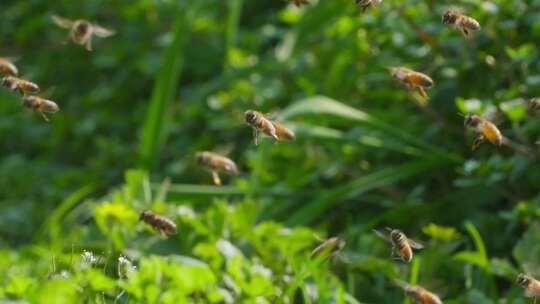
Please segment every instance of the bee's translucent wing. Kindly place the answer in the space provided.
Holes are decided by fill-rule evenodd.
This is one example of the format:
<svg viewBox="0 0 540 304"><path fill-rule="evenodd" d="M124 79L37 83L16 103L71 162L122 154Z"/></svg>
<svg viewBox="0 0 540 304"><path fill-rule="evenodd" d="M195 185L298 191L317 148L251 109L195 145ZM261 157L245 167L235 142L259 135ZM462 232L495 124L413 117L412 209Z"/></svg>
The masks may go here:
<svg viewBox="0 0 540 304"><path fill-rule="evenodd" d="M104 38L107 37L109 37L115 34L116 32L112 30L108 29L105 28L95 24L92 25L93 31L93 32L96 36Z"/></svg>
<svg viewBox="0 0 540 304"><path fill-rule="evenodd" d="M56 15L52 15L51 18L54 23L59 26L63 28L71 28L73 24L73 21L70 20Z"/></svg>
<svg viewBox="0 0 540 304"><path fill-rule="evenodd" d="M410 246L414 249L420 250L418 249L423 249L425 246L417 241L409 239L407 239L408 242Z"/></svg>
<svg viewBox="0 0 540 304"><path fill-rule="evenodd" d="M51 86L53 87L49 87L47 90L40 92L39 97L46 99L48 99L52 97L54 92L55 92L56 88L56 86Z"/></svg>
<svg viewBox="0 0 540 304"><path fill-rule="evenodd" d="M319 245L311 252L310 257L313 258L317 257L323 250L327 248L327 244L328 244L325 240L323 243Z"/></svg>
<svg viewBox="0 0 540 304"><path fill-rule="evenodd" d="M14 63L20 59L20 57L18 56L3 56L5 57L0 57L0 61L2 59L7 61L13 64Z"/></svg>
<svg viewBox="0 0 540 304"><path fill-rule="evenodd" d="M389 234L388 234L384 232L378 231L380 230L373 229L373 231L376 235L385 240L389 242L391 242L391 238L390 238Z"/></svg>

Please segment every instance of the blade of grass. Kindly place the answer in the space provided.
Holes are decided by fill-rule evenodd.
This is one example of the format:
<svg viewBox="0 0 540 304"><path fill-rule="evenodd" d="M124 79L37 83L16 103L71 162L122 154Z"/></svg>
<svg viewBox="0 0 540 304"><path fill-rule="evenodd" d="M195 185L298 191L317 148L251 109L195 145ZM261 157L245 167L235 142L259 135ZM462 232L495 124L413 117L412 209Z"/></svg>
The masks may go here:
<svg viewBox="0 0 540 304"><path fill-rule="evenodd" d="M38 232L35 239L39 239L44 237L47 232L51 240L51 244L56 244L55 240L59 239L62 233L62 220L67 213L78 203L84 198L91 194L94 189L94 185L87 185L82 187L70 195L63 201L58 205L44 223L42 227Z"/></svg>
<svg viewBox="0 0 540 304"><path fill-rule="evenodd" d="M184 58L184 49L189 31L188 15L190 6L185 7L179 4L179 10L177 18L172 31L173 40L166 50L163 59L161 69L158 74L153 90L151 99L142 131L141 141L139 151L139 167L150 171L154 166L162 146L165 143L167 135L167 128L170 117L170 105L176 94Z"/></svg>
<svg viewBox="0 0 540 304"><path fill-rule="evenodd" d="M291 128L299 139L304 138L322 140L334 140L343 142L349 139L346 133L335 129L326 127L303 124L286 123L286 126ZM359 145L372 148L383 149L406 154L413 156L420 156L424 154L422 151L414 147L397 144L393 141L389 141L381 139L380 138L368 135L361 135L351 142Z"/></svg>
<svg viewBox="0 0 540 304"><path fill-rule="evenodd" d="M482 267L480 267L484 272L488 278L490 293L491 298L495 301L498 299L496 283L492 273L489 268L489 260L484 242L479 232L474 225L469 221L465 221L465 227L468 232L471 236L475 245L478 254L482 259Z"/></svg>
<svg viewBox="0 0 540 304"><path fill-rule="evenodd" d="M489 263L484 243L481 236L479 232L474 225L470 221L466 221L465 223L465 227L468 232L471 236L475 245L477 251L482 258L482 268L484 268L484 270L487 270Z"/></svg>
<svg viewBox="0 0 540 304"><path fill-rule="evenodd" d="M230 66L232 58L232 53L236 45L240 18L241 14L242 4L243 0L227 0L228 8L228 13L226 33L226 57L225 66L226 68Z"/></svg>
<svg viewBox="0 0 540 304"><path fill-rule="evenodd" d="M292 118L296 116L311 115L329 115L347 119L358 122L364 123L367 125L380 130L398 140L424 150L426 154L430 154L445 158L457 162L462 162L462 157L458 155L444 151L436 146L428 143L415 136L376 118L367 113L325 96L316 96L297 101L280 113L280 118L284 120Z"/></svg>
<svg viewBox="0 0 540 304"><path fill-rule="evenodd" d="M421 257L415 257L412 262L411 266L411 270L409 280L409 284L414 285L416 285L418 282L419 273L421 261ZM409 304L411 303L409 298L407 296L403 302L403 304Z"/></svg>
<svg viewBox="0 0 540 304"><path fill-rule="evenodd" d="M224 196L245 195L246 191L238 187L232 186L221 186L205 185L183 184L172 184L168 186L167 199L178 199L204 197L212 198L218 196ZM151 188L154 193L160 190L162 184L152 184Z"/></svg>
<svg viewBox="0 0 540 304"><path fill-rule="evenodd" d="M345 199L357 196L363 193L378 187L391 184L396 182L442 166L447 163L438 159L424 159L412 162L396 167L386 168L366 176L361 177L345 185L323 193L319 198L312 202L303 206L286 219L289 225L308 225L321 216L333 205Z"/></svg>

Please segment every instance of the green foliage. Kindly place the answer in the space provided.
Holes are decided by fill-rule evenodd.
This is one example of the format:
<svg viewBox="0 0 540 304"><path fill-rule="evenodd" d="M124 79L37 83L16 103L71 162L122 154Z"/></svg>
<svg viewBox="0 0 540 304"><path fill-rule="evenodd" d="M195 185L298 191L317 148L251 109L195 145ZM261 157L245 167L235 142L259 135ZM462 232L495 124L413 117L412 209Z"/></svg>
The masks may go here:
<svg viewBox="0 0 540 304"><path fill-rule="evenodd" d="M150 303L187 303L201 301L205 303L260 303L290 302L299 292L306 299L325 301L346 297L342 282L330 270L325 260L310 260L308 253L316 242L315 233L307 228L286 228L281 224L269 221L255 222L259 209L254 202L247 200L232 205L217 199L211 208L197 209L171 201L162 201L144 192L146 176L142 172L132 171L126 174L126 185L110 194L103 201L89 202L86 208L92 211L95 223L86 234L79 239L78 247L95 247L97 253L105 249L108 254L99 256L87 251L82 252L77 262L77 253L61 250L54 253L57 262L53 261L54 269L37 277L27 277L44 270L25 271L5 275L7 285L2 288L2 294L10 298L31 301L42 298L57 303L71 303L76 295L84 301L110 302L114 300ZM142 207L168 214L178 224L180 233L168 239L158 235L138 219L138 213ZM95 235L99 230L99 237L106 240L105 244L92 244ZM10 263L28 263L21 256ZM311 286L309 290L303 288L306 283ZM355 303L343 299L341 303Z"/></svg>
<svg viewBox="0 0 540 304"><path fill-rule="evenodd" d="M166 140L168 132L168 122L170 119L170 105L176 95L176 89L182 67L184 47L190 30L186 19L191 15L190 6L177 5L178 15L172 30L173 40L167 49L159 72L154 87L151 100L141 137L140 156L140 166L147 169L151 169L160 152L160 148Z"/></svg>

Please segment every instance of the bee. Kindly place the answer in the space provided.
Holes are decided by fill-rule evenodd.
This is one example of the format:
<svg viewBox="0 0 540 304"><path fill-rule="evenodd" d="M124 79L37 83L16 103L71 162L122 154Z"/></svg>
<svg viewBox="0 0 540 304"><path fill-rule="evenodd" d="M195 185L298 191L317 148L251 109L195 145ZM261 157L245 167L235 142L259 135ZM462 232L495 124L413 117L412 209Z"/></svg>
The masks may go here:
<svg viewBox="0 0 540 304"><path fill-rule="evenodd" d="M516 282L525 289L525 296L528 297L533 297L534 299L533 303L536 303L536 297L540 296L540 281L531 276L526 274L520 273L517 278Z"/></svg>
<svg viewBox="0 0 540 304"><path fill-rule="evenodd" d="M397 229L386 228L388 233L381 232L377 230L373 230L377 235L392 244L392 257L398 257L403 261L407 263L411 262L413 255L413 249L419 250L425 246L407 238L405 234L401 231Z"/></svg>
<svg viewBox="0 0 540 304"><path fill-rule="evenodd" d="M173 235L177 233L177 227L175 223L171 220L167 218L160 215L156 214L151 211L145 211L140 214L140 220L143 221L157 230L161 233L167 236Z"/></svg>
<svg viewBox="0 0 540 304"><path fill-rule="evenodd" d="M535 98L531 98L529 104L530 108L531 108L536 111L540 111L540 97L533 97Z"/></svg>
<svg viewBox="0 0 540 304"><path fill-rule="evenodd" d="M424 100L429 98L425 90L430 88L434 85L434 81L427 75L404 67L399 67L395 68L392 68L391 71L392 76L410 89L416 90Z"/></svg>
<svg viewBox="0 0 540 304"><path fill-rule="evenodd" d="M308 5L309 3L309 1L307 0L292 0L293 3L298 7L302 6L303 5Z"/></svg>
<svg viewBox="0 0 540 304"><path fill-rule="evenodd" d="M452 9L447 11L443 14L442 21L443 23L449 25L453 25L455 29L459 30L465 38L470 38L472 35L472 31L480 30L481 27L478 21L471 17L462 14L459 10Z"/></svg>
<svg viewBox="0 0 540 304"><path fill-rule="evenodd" d="M212 175L214 184L217 185L221 185L222 183L220 178L218 172L223 172L230 175L238 175L239 171L235 162L228 158L223 156L216 153L204 151L196 153L196 159L199 164L209 169Z"/></svg>
<svg viewBox="0 0 540 304"><path fill-rule="evenodd" d="M115 34L115 31L108 29L92 23L86 20L80 19L74 21L55 15L51 16L51 18L54 23L60 27L70 29L70 37L73 42L80 45L84 45L88 51L92 51L92 39L94 35L98 37L104 38L109 37Z"/></svg>
<svg viewBox="0 0 540 304"><path fill-rule="evenodd" d="M0 57L0 73L7 75L13 76L17 76L18 75L18 71L17 67L13 64L13 62L6 58L4 58Z"/></svg>
<svg viewBox="0 0 540 304"><path fill-rule="evenodd" d="M363 12L365 12L369 7L378 5L383 2L381 1L383 0L355 0L356 3L362 11Z"/></svg>
<svg viewBox="0 0 540 304"><path fill-rule="evenodd" d="M17 92L22 95L24 95L28 93L37 93L41 90L40 89L38 85L32 82L12 76L4 76L0 81L0 85L1 85L15 92Z"/></svg>
<svg viewBox="0 0 540 304"><path fill-rule="evenodd" d="M406 295L416 304L443 304L442 300L435 294L429 291L423 287L416 285L412 285L402 281L396 280L396 284L403 289Z"/></svg>
<svg viewBox="0 0 540 304"><path fill-rule="evenodd" d="M315 258L319 256L320 254L325 252L327 253L331 253L331 258L338 256L344 248L346 244L345 240L343 238L339 237L332 237L324 241L311 252L311 258Z"/></svg>
<svg viewBox="0 0 540 304"><path fill-rule="evenodd" d="M23 96L23 106L35 112L39 112L45 121L49 123L49 120L45 113L55 113L59 111L59 106L53 101L37 96Z"/></svg>
<svg viewBox="0 0 540 304"><path fill-rule="evenodd" d="M473 151L486 139L496 146L500 146L504 143L505 139L499 130L496 125L487 119L477 115L465 115L464 125L474 129L476 133L476 136L473 142L472 149Z"/></svg>
<svg viewBox="0 0 540 304"><path fill-rule="evenodd" d="M279 123L268 118L263 114L259 112L253 110L249 110L244 113L246 122L252 127L254 140L255 145L258 145L258 133L259 131L271 137L274 144L281 139L291 140L295 140L295 134L290 130L285 127Z"/></svg>

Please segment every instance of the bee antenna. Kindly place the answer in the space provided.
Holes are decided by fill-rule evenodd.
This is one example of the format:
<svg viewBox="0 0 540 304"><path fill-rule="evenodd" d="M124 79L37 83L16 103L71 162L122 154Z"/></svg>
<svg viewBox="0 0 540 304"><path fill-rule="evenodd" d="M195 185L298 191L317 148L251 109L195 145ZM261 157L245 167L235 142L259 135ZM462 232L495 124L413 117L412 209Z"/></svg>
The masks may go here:
<svg viewBox="0 0 540 304"><path fill-rule="evenodd" d="M393 230L393 229L389 227L385 227L386 230L390 232Z"/></svg>
<svg viewBox="0 0 540 304"><path fill-rule="evenodd" d="M466 117L466 115L460 112L457 112L458 115L462 117Z"/></svg>

